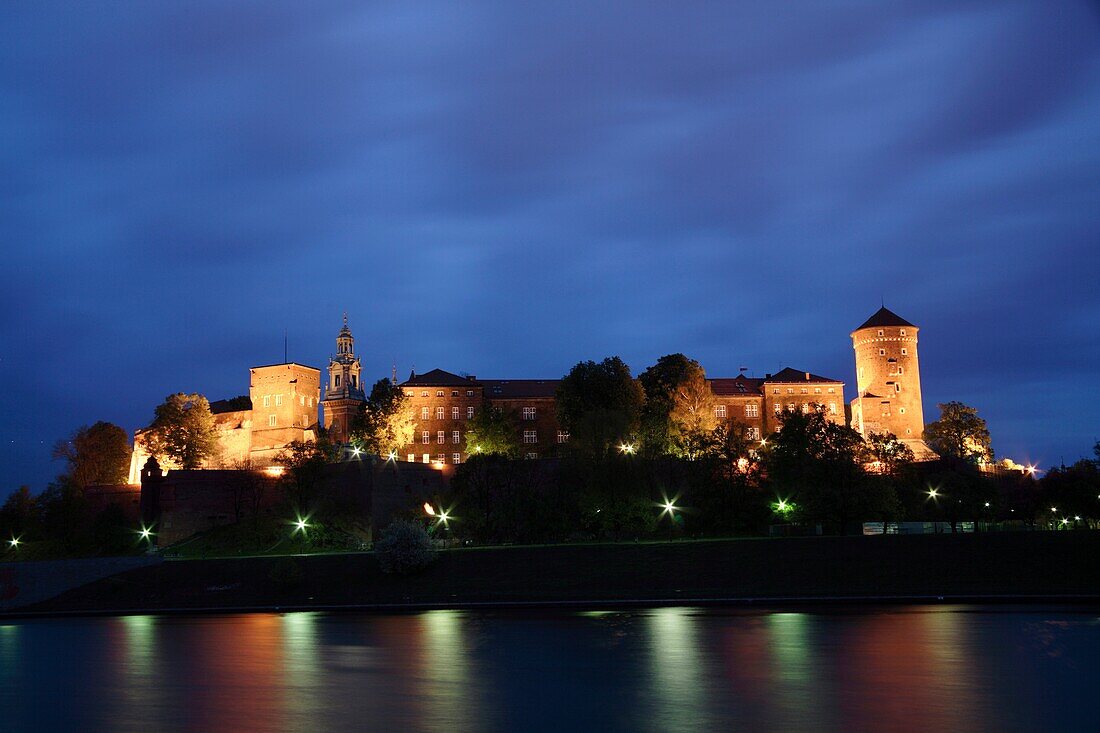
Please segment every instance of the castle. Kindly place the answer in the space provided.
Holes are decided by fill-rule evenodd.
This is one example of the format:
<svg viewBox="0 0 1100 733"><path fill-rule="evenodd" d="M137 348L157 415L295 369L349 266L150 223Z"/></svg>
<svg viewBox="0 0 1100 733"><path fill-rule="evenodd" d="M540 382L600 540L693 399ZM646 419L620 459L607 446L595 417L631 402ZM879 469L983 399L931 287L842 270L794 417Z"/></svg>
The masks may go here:
<svg viewBox="0 0 1100 733"><path fill-rule="evenodd" d="M846 408L842 381L790 368L760 377L709 378L716 418L727 425L742 424L749 439L761 440L779 428L782 412L823 406L829 419L839 424L848 422L864 436L872 432L892 432L913 449L918 459L933 457L922 439L924 425L917 348L918 327L883 307L851 333L857 374L856 395ZM334 440L347 443L354 417L366 400L354 338L345 318L336 340L336 353L330 357L326 384L322 395L319 369L294 362L250 368L249 406L245 409L234 401L212 403L221 450L204 467L273 467L276 455L293 441L311 441L322 424ZM524 458L552 457L569 436L558 423L554 403L558 379L485 379L434 369L423 374L413 373L400 385L416 425L413 441L397 452L396 460L434 465L443 468L461 463L479 448L466 442L466 424L483 405L501 409L515 420ZM135 435L129 482L137 483L148 455L139 429Z"/></svg>

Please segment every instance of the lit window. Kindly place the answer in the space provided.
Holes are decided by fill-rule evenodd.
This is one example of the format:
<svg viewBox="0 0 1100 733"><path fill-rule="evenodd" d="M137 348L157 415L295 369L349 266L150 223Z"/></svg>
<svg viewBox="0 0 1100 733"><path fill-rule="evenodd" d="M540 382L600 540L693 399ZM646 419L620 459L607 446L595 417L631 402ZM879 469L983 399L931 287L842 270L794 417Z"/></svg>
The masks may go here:
<svg viewBox="0 0 1100 733"><path fill-rule="evenodd" d="M416 457L414 453L411 453L407 455L407 459L409 463L415 462Z"/></svg>
<svg viewBox="0 0 1100 733"><path fill-rule="evenodd" d="M902 348L901 350L901 354L903 355L907 355L907 348Z"/></svg>
<svg viewBox="0 0 1100 733"><path fill-rule="evenodd" d="M535 460L538 458L538 454L535 452L529 452L525 454L525 459L530 460Z"/></svg>
<svg viewBox="0 0 1100 733"><path fill-rule="evenodd" d="M272 414L273 415L269 415L268 422L269 426L271 427L275 427L276 425L276 415Z"/></svg>
<svg viewBox="0 0 1100 733"><path fill-rule="evenodd" d="M437 397L443 397L445 396L445 392L443 390L439 390L436 394Z"/></svg>
<svg viewBox="0 0 1100 733"><path fill-rule="evenodd" d="M747 435L748 439L753 440L760 440L760 431L758 427L749 427L747 430Z"/></svg>
<svg viewBox="0 0 1100 733"><path fill-rule="evenodd" d="M835 393L835 389L833 387L829 387L826 391L830 394L834 394Z"/></svg>
<svg viewBox="0 0 1100 733"><path fill-rule="evenodd" d="M460 408L454 405L451 410L451 417L454 421L460 419Z"/></svg>
<svg viewBox="0 0 1100 733"><path fill-rule="evenodd" d="M804 387L802 387L800 391L802 395L803 394L808 394L808 388Z"/></svg>
<svg viewBox="0 0 1100 733"><path fill-rule="evenodd" d="M435 458L435 463L440 464L446 464L446 454L437 454Z"/></svg>
<svg viewBox="0 0 1100 733"><path fill-rule="evenodd" d="M264 394L263 399L263 407L268 408L266 407L270 407L270 396Z"/></svg>
<svg viewBox="0 0 1100 733"><path fill-rule="evenodd" d="M468 406L467 409L467 419L472 419L474 416L475 408L472 406Z"/></svg>
<svg viewBox="0 0 1100 733"><path fill-rule="evenodd" d="M276 395L275 401L275 405L277 406L281 406L283 401L283 395L279 394L280 395Z"/></svg>
<svg viewBox="0 0 1100 733"><path fill-rule="evenodd" d="M834 415L838 414L838 408L836 402L829 403L829 408L830 414Z"/></svg>
<svg viewBox="0 0 1100 733"><path fill-rule="evenodd" d="M774 413L777 415L781 414L782 409L782 405L779 403L775 403L773 407L774 407Z"/></svg>
<svg viewBox="0 0 1100 733"><path fill-rule="evenodd" d="M569 439L569 432L559 430L557 433L557 442L560 444L567 443Z"/></svg>
<svg viewBox="0 0 1100 733"><path fill-rule="evenodd" d="M802 412L805 414L809 412L810 410L810 405L807 403L803 403L802 406Z"/></svg>
<svg viewBox="0 0 1100 733"><path fill-rule="evenodd" d="M745 405L745 416L748 418L759 418L759 405L755 403L750 403Z"/></svg>
<svg viewBox="0 0 1100 733"><path fill-rule="evenodd" d="M780 392L779 388L774 388L773 390L773 394L777 395L781 393Z"/></svg>
<svg viewBox="0 0 1100 733"><path fill-rule="evenodd" d="M459 444L461 441L461 435L460 431L454 430L456 431L452 431L452 444Z"/></svg>
<svg viewBox="0 0 1100 733"><path fill-rule="evenodd" d="M430 431L426 431L422 431L422 444L430 444Z"/></svg>
<svg viewBox="0 0 1100 733"><path fill-rule="evenodd" d="M721 419L725 419L727 416L727 412L726 405L717 405L715 408L715 417Z"/></svg>
<svg viewBox="0 0 1100 733"><path fill-rule="evenodd" d="M426 453L422 455L422 461L425 465L426 464L430 463L430 455Z"/></svg>
<svg viewBox="0 0 1100 733"><path fill-rule="evenodd" d="M528 421L535 420L536 416L536 407L522 407L522 419Z"/></svg>
<svg viewBox="0 0 1100 733"><path fill-rule="evenodd" d="M336 388L340 387L340 376L341 375L338 374L334 375L334 387L337 387Z"/></svg>
<svg viewBox="0 0 1100 733"><path fill-rule="evenodd" d="M466 392L466 396L468 397L472 397L474 394L473 390L467 390Z"/></svg>
<svg viewBox="0 0 1100 733"><path fill-rule="evenodd" d="M429 392L425 390L421 392L421 396L423 397L427 397L429 396Z"/></svg>
<svg viewBox="0 0 1100 733"><path fill-rule="evenodd" d="M904 329L900 329L900 334L901 336L905 336L906 334L906 330Z"/></svg>
<svg viewBox="0 0 1100 733"><path fill-rule="evenodd" d="M819 387L815 387L814 389L814 393L817 394L821 394L821 388Z"/></svg>
<svg viewBox="0 0 1100 733"><path fill-rule="evenodd" d="M436 420L443 420L445 416L445 407L437 407L435 411L435 416Z"/></svg>
<svg viewBox="0 0 1100 733"><path fill-rule="evenodd" d="M524 430L523 433L523 444L532 444L537 443L537 432L534 430Z"/></svg>
<svg viewBox="0 0 1100 733"><path fill-rule="evenodd" d="M794 412L796 408L795 404L793 403L788 403L787 408L789 412Z"/></svg>
<svg viewBox="0 0 1100 733"><path fill-rule="evenodd" d="M299 398L299 402L300 406L304 406L305 404L305 396L300 394Z"/></svg>
<svg viewBox="0 0 1100 733"><path fill-rule="evenodd" d="M437 432L437 444L444 444L446 441L446 431L441 430Z"/></svg>
<svg viewBox="0 0 1100 733"><path fill-rule="evenodd" d="M462 454L457 452L452 454L452 464L460 464L461 462Z"/></svg>
<svg viewBox="0 0 1100 733"><path fill-rule="evenodd" d="M886 353L885 350L880 348L879 351L879 355L881 356L885 356Z"/></svg>
<svg viewBox="0 0 1100 733"><path fill-rule="evenodd" d="M792 388L788 388L787 391L788 394L794 394L794 389Z"/></svg>
<svg viewBox="0 0 1100 733"><path fill-rule="evenodd" d="M421 420L428 420L430 416L430 408L425 406L421 408Z"/></svg>

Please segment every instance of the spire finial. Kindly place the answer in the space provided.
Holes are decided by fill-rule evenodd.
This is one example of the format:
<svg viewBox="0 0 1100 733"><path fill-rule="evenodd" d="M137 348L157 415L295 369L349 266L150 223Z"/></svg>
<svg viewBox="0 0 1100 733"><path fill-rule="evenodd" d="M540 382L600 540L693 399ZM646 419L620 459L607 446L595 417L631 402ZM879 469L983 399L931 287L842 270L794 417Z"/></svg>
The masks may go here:
<svg viewBox="0 0 1100 733"><path fill-rule="evenodd" d="M343 323L344 327L347 327L348 323L348 319L346 310L343 313Z"/></svg>

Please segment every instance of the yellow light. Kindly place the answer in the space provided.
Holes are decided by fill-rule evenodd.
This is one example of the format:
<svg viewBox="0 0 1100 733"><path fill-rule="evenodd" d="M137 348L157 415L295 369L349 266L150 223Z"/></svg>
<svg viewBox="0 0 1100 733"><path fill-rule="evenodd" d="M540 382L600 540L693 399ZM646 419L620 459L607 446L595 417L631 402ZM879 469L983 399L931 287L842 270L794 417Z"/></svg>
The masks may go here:
<svg viewBox="0 0 1100 733"><path fill-rule="evenodd" d="M677 508L672 500L667 500L662 504L663 508L662 515L667 513L671 516L673 515Z"/></svg>
<svg viewBox="0 0 1100 733"><path fill-rule="evenodd" d="M1057 512L1057 508L1053 506L1049 509L1052 513Z"/></svg>
<svg viewBox="0 0 1100 733"><path fill-rule="evenodd" d="M436 514L433 507L428 501L423 504L423 508L426 514L430 516L435 516Z"/></svg>
<svg viewBox="0 0 1100 733"><path fill-rule="evenodd" d="M625 454L630 455L634 454L637 447L633 444L622 443L619 447L620 451Z"/></svg>
<svg viewBox="0 0 1100 733"><path fill-rule="evenodd" d="M937 489L931 488L933 489L929 489L928 494L929 498L936 499L939 495Z"/></svg>
<svg viewBox="0 0 1100 733"><path fill-rule="evenodd" d="M264 473L272 477L279 477L283 475L285 471L285 467L281 466L271 466L264 469Z"/></svg>
<svg viewBox="0 0 1100 733"><path fill-rule="evenodd" d="M397 452L394 450L389 452L387 456L387 460L389 461L393 461L395 462L397 458Z"/></svg>

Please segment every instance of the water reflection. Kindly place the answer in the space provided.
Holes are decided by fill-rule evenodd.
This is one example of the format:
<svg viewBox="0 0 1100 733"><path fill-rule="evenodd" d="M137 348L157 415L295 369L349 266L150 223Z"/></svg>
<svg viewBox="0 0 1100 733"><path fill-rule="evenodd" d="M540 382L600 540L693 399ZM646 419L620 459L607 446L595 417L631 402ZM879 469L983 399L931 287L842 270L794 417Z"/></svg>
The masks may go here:
<svg viewBox="0 0 1100 733"><path fill-rule="evenodd" d="M1087 706L1100 679L1100 622L1071 609L1009 613L939 607L822 613L745 613L664 608L636 612L541 614L438 611L406 615L258 614L195 618L138 616L110 619L72 619L0 625L0 708L4 730L155 731L266 731L697 730L725 728L759 731L822 730L1091 730Z"/></svg>

